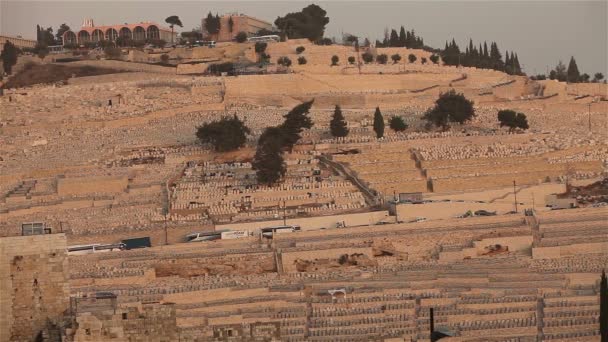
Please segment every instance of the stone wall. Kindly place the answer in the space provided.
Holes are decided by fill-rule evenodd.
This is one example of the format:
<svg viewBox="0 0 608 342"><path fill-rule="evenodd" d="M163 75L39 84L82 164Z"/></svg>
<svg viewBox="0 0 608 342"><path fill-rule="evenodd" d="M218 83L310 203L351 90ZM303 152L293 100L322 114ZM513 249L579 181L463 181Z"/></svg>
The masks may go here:
<svg viewBox="0 0 608 342"><path fill-rule="evenodd" d="M58 194L62 196L69 195L77 195L97 193L115 193L122 192L126 189L128 182L127 177L91 177L89 178L82 177L78 178L71 178L59 179L57 183Z"/></svg>
<svg viewBox="0 0 608 342"><path fill-rule="evenodd" d="M47 323L56 324L60 321L63 313L69 306L68 261L66 253L66 236L62 234L26 236L0 238L0 342L21 341L28 342L34 340L39 333L47 327Z"/></svg>

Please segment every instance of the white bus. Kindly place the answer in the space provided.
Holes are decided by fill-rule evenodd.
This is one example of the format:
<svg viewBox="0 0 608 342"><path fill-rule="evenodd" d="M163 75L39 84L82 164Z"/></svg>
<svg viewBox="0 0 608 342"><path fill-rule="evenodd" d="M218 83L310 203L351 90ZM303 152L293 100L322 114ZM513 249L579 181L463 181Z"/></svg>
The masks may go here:
<svg viewBox="0 0 608 342"><path fill-rule="evenodd" d="M302 230L300 229L302 228L298 225L284 225L280 226L276 226L263 228L261 230L261 235L262 237L272 239L274 234L278 234L291 233Z"/></svg>
<svg viewBox="0 0 608 342"><path fill-rule="evenodd" d="M99 252L103 252L120 251L125 249L126 247L124 243L119 243L115 244L96 244L76 245L67 247L67 255L75 255L95 253Z"/></svg>
<svg viewBox="0 0 608 342"><path fill-rule="evenodd" d="M268 42L272 41L276 42L280 42L280 37L277 35L264 35L266 36L249 37L247 40L250 42Z"/></svg>
<svg viewBox="0 0 608 342"><path fill-rule="evenodd" d="M214 48L216 46L216 42L214 41L209 41L197 40L199 41L194 41L196 42L192 45L195 46L206 46L210 48Z"/></svg>
<svg viewBox="0 0 608 342"><path fill-rule="evenodd" d="M186 237L186 241L189 242L194 242L209 241L218 240L222 238L222 233L230 231L228 230L219 230L221 231L200 232L188 234Z"/></svg>

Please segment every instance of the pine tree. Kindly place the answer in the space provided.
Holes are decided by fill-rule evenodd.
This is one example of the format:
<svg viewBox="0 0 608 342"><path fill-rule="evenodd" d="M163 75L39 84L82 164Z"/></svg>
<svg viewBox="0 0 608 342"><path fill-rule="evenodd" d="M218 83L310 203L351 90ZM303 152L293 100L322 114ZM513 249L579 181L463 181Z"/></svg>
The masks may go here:
<svg viewBox="0 0 608 342"><path fill-rule="evenodd" d="M513 61L512 61L514 66L515 74L520 75L522 74L521 66L520 65L517 54L516 53ZM513 55L512 53L512 57L513 59Z"/></svg>
<svg viewBox="0 0 608 342"><path fill-rule="evenodd" d="M283 147L291 151L293 147L301 138L300 134L305 129L309 129L314 125L311 119L308 115L311 107L315 99L299 104L284 116L285 119L283 123L280 127L283 133Z"/></svg>
<svg viewBox="0 0 608 342"><path fill-rule="evenodd" d="M580 78L580 74L575 60L573 56L572 55L567 71L567 81L570 83L574 83L579 82Z"/></svg>
<svg viewBox="0 0 608 342"><path fill-rule="evenodd" d="M382 138L384 134L384 130L385 126L384 120L379 108L380 107L376 107L373 124L373 129L376 134L377 138Z"/></svg>
<svg viewBox="0 0 608 342"><path fill-rule="evenodd" d="M400 132L405 131L408 127L408 126L405 122L402 117L398 116L393 116L389 121L389 127L395 131L396 132Z"/></svg>
<svg viewBox="0 0 608 342"><path fill-rule="evenodd" d="M224 117L219 120L204 124L197 128L196 136L204 144L208 143L214 146L216 151L221 152L235 150L245 145L246 141L246 135L250 133L250 129L235 114L232 118L228 117Z"/></svg>
<svg viewBox="0 0 608 342"><path fill-rule="evenodd" d="M252 167L256 172L257 181L262 184L271 185L277 182L283 177L286 172L286 166L282 154L283 135L282 130L278 127L267 127L258 140L258 145L252 163Z"/></svg>
<svg viewBox="0 0 608 342"><path fill-rule="evenodd" d="M608 281L606 275L605 270L602 270L600 285L600 330L601 342L608 342Z"/></svg>
<svg viewBox="0 0 608 342"><path fill-rule="evenodd" d="M340 106L336 104L335 108L334 113L330 122L330 132L333 137L344 137L348 135L349 131L348 126L347 128L347 123L342 113Z"/></svg>

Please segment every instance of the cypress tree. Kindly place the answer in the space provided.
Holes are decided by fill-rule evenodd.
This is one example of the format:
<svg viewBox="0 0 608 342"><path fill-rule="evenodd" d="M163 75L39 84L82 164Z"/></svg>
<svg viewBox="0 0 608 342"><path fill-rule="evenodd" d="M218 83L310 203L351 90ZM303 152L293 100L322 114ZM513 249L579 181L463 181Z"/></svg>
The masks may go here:
<svg viewBox="0 0 608 342"><path fill-rule="evenodd" d="M311 107L315 99L298 105L284 116L285 120L281 126L279 126L283 133L283 147L291 151L293 147L301 138L300 134L304 129L308 129L313 126L313 122L308 115Z"/></svg>
<svg viewBox="0 0 608 342"><path fill-rule="evenodd" d="M377 138L382 138L384 134L384 130L385 126L384 120L379 108L380 107L376 107L376 108L374 116L373 128L376 134Z"/></svg>
<svg viewBox="0 0 608 342"><path fill-rule="evenodd" d="M604 270L602 270L600 285L600 318L599 316L600 324L600 328L601 342L608 342L608 281Z"/></svg>
<svg viewBox="0 0 608 342"><path fill-rule="evenodd" d="M399 37L396 31L397 30L392 29L390 35L389 43L390 47L398 47L399 45Z"/></svg>
<svg viewBox="0 0 608 342"><path fill-rule="evenodd" d="M405 47L406 45L406 35L405 31L404 26L401 26L399 36L399 46L401 47Z"/></svg>
<svg viewBox="0 0 608 342"><path fill-rule="evenodd" d="M348 135L349 131L348 126L347 128L347 123L342 113L340 106L336 104L335 108L334 113L330 122L330 132L333 137L344 137Z"/></svg>
<svg viewBox="0 0 608 342"><path fill-rule="evenodd" d="M258 140L258 144L254 158L252 162L252 167L256 172L257 181L262 184L271 185L277 182L283 177L286 172L286 166L282 154L283 131L278 127L267 127Z"/></svg>
<svg viewBox="0 0 608 342"><path fill-rule="evenodd" d="M567 81L571 83L575 83L579 81L580 79L580 74L575 60L573 56L572 55L567 71Z"/></svg>
<svg viewBox="0 0 608 342"><path fill-rule="evenodd" d="M512 61L514 66L515 72L517 75L521 75L522 73L521 67L519 62L517 54L516 53L513 61ZM512 53L512 57L513 59L513 55Z"/></svg>
<svg viewBox="0 0 608 342"><path fill-rule="evenodd" d="M12 72L12 67L17 63L18 55L18 50L14 44L7 40L5 43L3 50L0 54L0 58L2 61L3 69L9 76Z"/></svg>

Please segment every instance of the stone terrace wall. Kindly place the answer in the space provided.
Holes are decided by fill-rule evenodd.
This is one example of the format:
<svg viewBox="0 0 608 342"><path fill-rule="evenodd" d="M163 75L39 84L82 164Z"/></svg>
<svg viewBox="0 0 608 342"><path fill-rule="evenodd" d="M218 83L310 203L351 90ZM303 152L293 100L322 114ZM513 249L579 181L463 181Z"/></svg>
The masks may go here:
<svg viewBox="0 0 608 342"><path fill-rule="evenodd" d="M82 61L72 62L68 65L85 66L102 67L114 69L132 71L147 72L167 74L176 74L176 68L153 65L140 63L136 63L113 60L84 60Z"/></svg>
<svg viewBox="0 0 608 342"><path fill-rule="evenodd" d="M0 342L26 342L33 341L38 333L45 328L48 320L52 323L57 323L69 305L68 264L66 253L66 236L62 234L26 236L0 238Z"/></svg>

